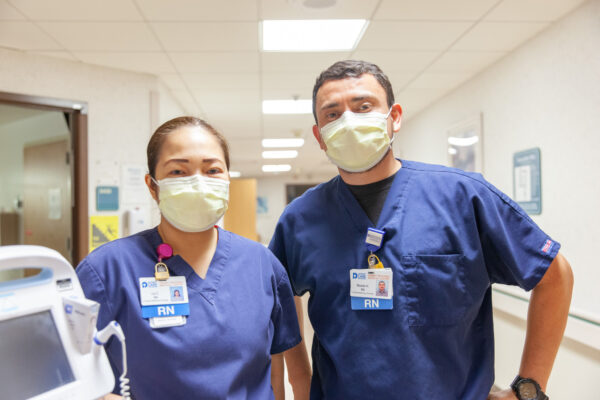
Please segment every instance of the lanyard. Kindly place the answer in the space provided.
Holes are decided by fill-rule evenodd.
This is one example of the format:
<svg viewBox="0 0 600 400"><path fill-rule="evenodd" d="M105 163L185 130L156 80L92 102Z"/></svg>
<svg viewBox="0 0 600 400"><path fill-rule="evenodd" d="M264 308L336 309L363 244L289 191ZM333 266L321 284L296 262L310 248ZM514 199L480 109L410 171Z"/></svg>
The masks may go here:
<svg viewBox="0 0 600 400"><path fill-rule="evenodd" d="M381 248L383 240L385 233L383 230L379 230L374 228L368 228L367 233L365 240L366 248L370 253L367 259L368 264L369 268L385 268L381 262L377 256L373 253Z"/></svg>
<svg viewBox="0 0 600 400"><path fill-rule="evenodd" d="M163 244L158 245L157 249L158 261L155 265L155 279L161 281L169 279L170 276L168 268L166 264L162 262L164 258L167 259L171 257L173 253L173 250L171 246L165 243L161 243Z"/></svg>

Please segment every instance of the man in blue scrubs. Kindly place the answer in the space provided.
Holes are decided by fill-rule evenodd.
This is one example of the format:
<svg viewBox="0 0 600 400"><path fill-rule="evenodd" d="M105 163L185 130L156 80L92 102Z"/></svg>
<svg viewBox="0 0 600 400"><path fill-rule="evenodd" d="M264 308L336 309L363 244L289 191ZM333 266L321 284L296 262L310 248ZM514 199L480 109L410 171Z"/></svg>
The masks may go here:
<svg viewBox="0 0 600 400"><path fill-rule="evenodd" d="M402 108L395 102L390 82L378 66L360 61L342 61L331 66L319 76L313 90L314 136L330 160L339 167L339 175L309 191L289 205L279 221L270 248L286 268L297 297L309 291L308 313L315 332L312 351L314 373L311 388L311 399L512 399L545 399L544 391L566 324L573 282L570 265L559 252L560 244L544 233L516 203L475 173L394 158L391 142L401 126ZM512 388L489 395L494 379L494 346L491 295L491 283L517 285L532 292L525 346L519 371ZM374 283L386 279L391 300L365 298L378 289ZM356 280L372 275L377 277L370 285ZM365 243L369 227L373 237Z"/></svg>

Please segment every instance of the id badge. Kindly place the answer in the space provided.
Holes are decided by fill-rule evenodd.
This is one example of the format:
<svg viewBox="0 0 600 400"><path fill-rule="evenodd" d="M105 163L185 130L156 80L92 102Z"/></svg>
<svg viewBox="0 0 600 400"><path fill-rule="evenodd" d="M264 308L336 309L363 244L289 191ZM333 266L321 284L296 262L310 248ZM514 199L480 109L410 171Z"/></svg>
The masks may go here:
<svg viewBox="0 0 600 400"><path fill-rule="evenodd" d="M174 326L185 324L185 316L189 315L190 311L186 279L184 276L172 276L165 280L157 280L153 277L143 277L139 278L140 290L140 299L143 318L151 318L178 317L161 321L164 322L170 321L171 325L164 326ZM155 321L155 325L160 325Z"/></svg>
<svg viewBox="0 0 600 400"><path fill-rule="evenodd" d="M351 306L352 310L389 310L393 309L393 272L391 268L369 269L360 268L362 269L350 269L350 286Z"/></svg>

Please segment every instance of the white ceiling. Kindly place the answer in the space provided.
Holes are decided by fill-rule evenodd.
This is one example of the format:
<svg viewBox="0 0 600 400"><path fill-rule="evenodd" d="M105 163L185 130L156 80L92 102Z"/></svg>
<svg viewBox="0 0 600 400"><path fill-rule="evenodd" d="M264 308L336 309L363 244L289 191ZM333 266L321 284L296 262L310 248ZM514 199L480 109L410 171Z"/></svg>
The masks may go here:
<svg viewBox="0 0 600 400"><path fill-rule="evenodd" d="M303 136L306 141L297 160L292 160L293 172L302 176L329 174L336 172L312 138L312 115L274 116L261 114L261 99L310 98L316 76L335 61L352 57L377 63L390 78L398 101L409 118L501 58L582 3L582 0L338 0L335 6L323 9L307 9L300 0L0 0L0 46L69 60L158 75L188 113L204 117L230 139L232 152L232 167L247 176L262 176L260 138ZM355 51L316 53L264 53L260 51L259 22L265 19L365 18L371 21Z"/></svg>

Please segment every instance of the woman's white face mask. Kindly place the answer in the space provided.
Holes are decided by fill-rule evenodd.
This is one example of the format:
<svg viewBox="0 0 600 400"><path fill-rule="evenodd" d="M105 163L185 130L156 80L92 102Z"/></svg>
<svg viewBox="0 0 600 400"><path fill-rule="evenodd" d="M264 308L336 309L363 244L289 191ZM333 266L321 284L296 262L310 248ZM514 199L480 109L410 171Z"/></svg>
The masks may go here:
<svg viewBox="0 0 600 400"><path fill-rule="evenodd" d="M384 158L391 146L391 141L388 134L387 120L391 112L391 107L387 114L375 112L363 113L344 112L340 118L329 123L320 129L321 138L327 147L326 154L333 163L343 170L350 172L364 172L376 165Z"/></svg>
<svg viewBox="0 0 600 400"><path fill-rule="evenodd" d="M197 174L192 176L170 178L166 178L159 181L152 179L159 187L159 208L163 217L176 228L185 232L200 232L211 228L224 214L228 207L229 193L229 181L222 179L212 178Z"/></svg>

